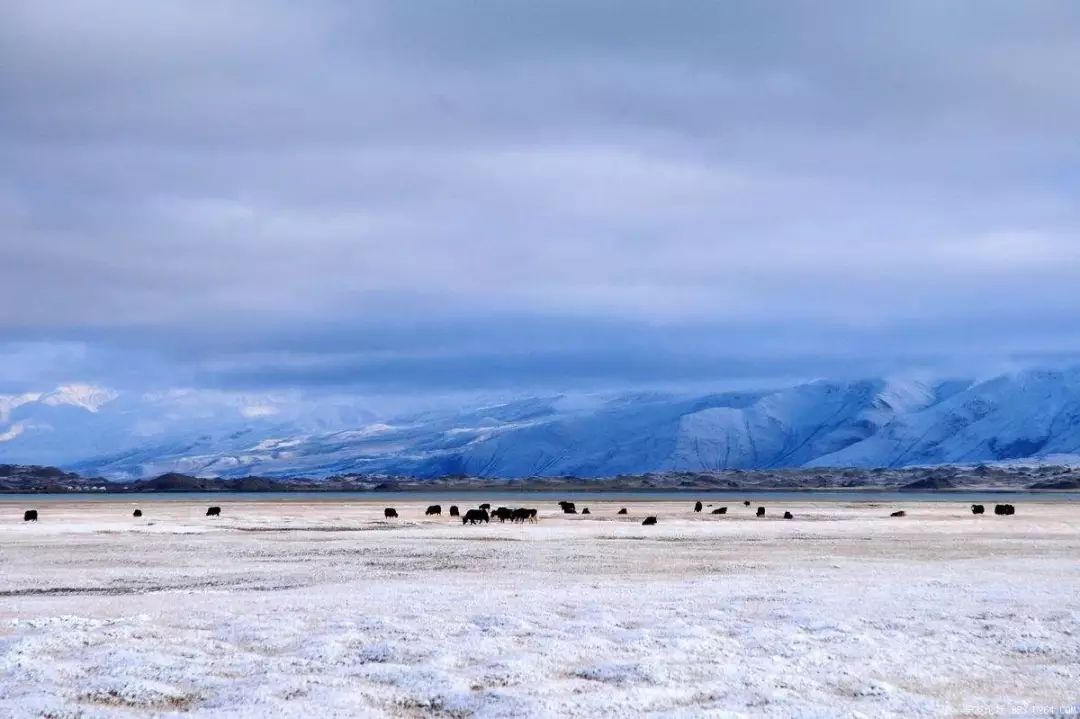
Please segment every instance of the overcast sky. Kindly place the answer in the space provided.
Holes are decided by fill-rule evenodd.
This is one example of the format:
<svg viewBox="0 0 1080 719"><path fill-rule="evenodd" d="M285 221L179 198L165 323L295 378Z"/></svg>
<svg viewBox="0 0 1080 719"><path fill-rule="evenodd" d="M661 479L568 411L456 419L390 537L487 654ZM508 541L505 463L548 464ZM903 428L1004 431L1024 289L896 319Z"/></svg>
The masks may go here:
<svg viewBox="0 0 1080 719"><path fill-rule="evenodd" d="M0 391L40 389L69 380L124 387L319 388L432 394L474 389L706 385L917 370L970 375L1016 363L1072 360L1080 350L1080 3L1031 0L948 2L469 0L412 2L7 0L0 13Z"/></svg>

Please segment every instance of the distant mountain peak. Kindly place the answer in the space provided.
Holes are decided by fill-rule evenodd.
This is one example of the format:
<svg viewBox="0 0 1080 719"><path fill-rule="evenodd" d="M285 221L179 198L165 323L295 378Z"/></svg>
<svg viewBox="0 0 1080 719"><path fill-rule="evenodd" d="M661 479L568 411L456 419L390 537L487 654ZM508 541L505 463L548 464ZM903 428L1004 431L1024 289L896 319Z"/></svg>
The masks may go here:
<svg viewBox="0 0 1080 719"><path fill-rule="evenodd" d="M1000 463L1080 456L1080 368L1061 370L1024 370L978 381L892 377L847 381L819 380L772 390L712 393L636 392L579 395L551 394L387 417L374 416L357 396L305 400L188 391L124 396L93 385L67 385L47 393L0 397L0 462L54 464L82 472L116 478L148 477L172 471L195 476L326 476L361 473L427 477L462 475L485 477L575 476L594 477L666 472L813 467L899 467L915 465Z"/></svg>
<svg viewBox="0 0 1080 719"><path fill-rule="evenodd" d="M40 401L45 404L53 406L72 406L81 408L91 412L97 412L106 404L118 398L119 394L111 389L87 384L69 384L60 386L51 392L40 396Z"/></svg>

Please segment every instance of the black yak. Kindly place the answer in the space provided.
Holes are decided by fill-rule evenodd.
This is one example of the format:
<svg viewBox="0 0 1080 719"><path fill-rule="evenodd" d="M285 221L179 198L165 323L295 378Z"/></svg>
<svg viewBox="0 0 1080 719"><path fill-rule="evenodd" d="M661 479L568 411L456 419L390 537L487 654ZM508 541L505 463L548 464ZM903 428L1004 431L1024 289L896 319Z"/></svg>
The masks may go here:
<svg viewBox="0 0 1080 719"><path fill-rule="evenodd" d="M38 521L38 510L26 510L24 513L24 521Z"/></svg>
<svg viewBox="0 0 1080 719"><path fill-rule="evenodd" d="M442 510L441 505L432 505L427 508L425 512L425 516L437 515L441 516Z"/></svg>
<svg viewBox="0 0 1080 719"><path fill-rule="evenodd" d="M999 504L995 506L995 514L1004 516L1011 515L1015 513L1015 509L1013 505L1009 504Z"/></svg>
<svg viewBox="0 0 1080 719"><path fill-rule="evenodd" d="M563 501L558 502L558 503L564 513L569 514L576 514L576 507L575 503L571 502Z"/></svg>
<svg viewBox="0 0 1080 719"><path fill-rule="evenodd" d="M206 515L204 515L208 517L213 516L221 516L221 510L220 506L212 506L207 508Z"/></svg>
<svg viewBox="0 0 1080 719"><path fill-rule="evenodd" d="M449 515L453 517L460 516L459 509L457 505L451 505L449 509Z"/></svg>
<svg viewBox="0 0 1080 719"><path fill-rule="evenodd" d="M972 504L971 509L972 513L976 515L984 514L985 510L984 505Z"/></svg>
<svg viewBox="0 0 1080 719"><path fill-rule="evenodd" d="M471 509L466 511L465 515L462 518L462 523L475 524L479 522L489 522L489 516L486 510L482 509Z"/></svg>
<svg viewBox="0 0 1080 719"><path fill-rule="evenodd" d="M138 517L142 517L142 513L141 509L135 509L132 516L137 518Z"/></svg>
<svg viewBox="0 0 1080 719"><path fill-rule="evenodd" d="M765 516L765 509L762 505L757 508L756 515L757 517L761 517Z"/></svg>
<svg viewBox="0 0 1080 719"><path fill-rule="evenodd" d="M491 517L497 517L500 522L505 522L505 520L513 518L513 510L506 507L499 507L491 513Z"/></svg>
<svg viewBox="0 0 1080 719"><path fill-rule="evenodd" d="M726 507L721 507L713 510L711 514L718 515L725 515L727 512L727 507L725 506Z"/></svg>
<svg viewBox="0 0 1080 719"><path fill-rule="evenodd" d="M617 513L617 514L622 515L626 515L629 513L628 512L627 508L621 508Z"/></svg>
<svg viewBox="0 0 1080 719"><path fill-rule="evenodd" d="M483 510L487 511L491 509L491 507L490 503L479 504L479 508Z"/></svg>
<svg viewBox="0 0 1080 719"><path fill-rule="evenodd" d="M906 516L906 512L904 510L900 510L890 514L890 517L904 517Z"/></svg>
<svg viewBox="0 0 1080 719"><path fill-rule="evenodd" d="M751 504L752 503L748 500L744 501L744 506L745 506L749 507Z"/></svg>
<svg viewBox="0 0 1080 719"><path fill-rule="evenodd" d="M701 512L703 508L702 502L698 501L697 501L694 506L694 512Z"/></svg>
<svg viewBox="0 0 1080 719"><path fill-rule="evenodd" d="M523 508L518 508L513 510L512 521L524 523L527 520L535 522L537 519L537 509Z"/></svg>
<svg viewBox="0 0 1080 719"><path fill-rule="evenodd" d="M384 508L384 518L397 518L398 514L394 508Z"/></svg>
<svg viewBox="0 0 1080 719"><path fill-rule="evenodd" d="M793 514L789 511L785 511L783 515L784 520L785 519L793 519Z"/></svg>
<svg viewBox="0 0 1080 719"><path fill-rule="evenodd" d="M590 510L587 508L583 508L583 509L581 512L582 515L586 515L590 514Z"/></svg>
<svg viewBox="0 0 1080 719"><path fill-rule="evenodd" d="M641 525L648 526L657 524L657 518L654 516L647 516Z"/></svg>

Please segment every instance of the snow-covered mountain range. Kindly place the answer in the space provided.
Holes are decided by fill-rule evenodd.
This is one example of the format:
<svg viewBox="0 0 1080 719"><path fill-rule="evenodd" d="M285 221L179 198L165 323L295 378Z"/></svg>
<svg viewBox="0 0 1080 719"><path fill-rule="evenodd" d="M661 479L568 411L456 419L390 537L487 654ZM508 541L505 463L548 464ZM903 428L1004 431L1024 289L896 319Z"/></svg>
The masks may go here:
<svg viewBox="0 0 1080 719"><path fill-rule="evenodd" d="M857 381L817 381L776 390L709 394L630 393L607 396L541 396L453 411L432 411L389 418L377 416L356 399L321 400L192 392L128 395L89 386L66 386L49 393L0 396L0 462L52 464L83 473L124 479L174 471L202 476L285 475L323 476L353 473L399 474L426 477L460 474L485 477L606 476L661 471L830 466L881 467L1018 460L1080 462L1080 367L1062 370L1027 370L977 382L876 379Z"/></svg>

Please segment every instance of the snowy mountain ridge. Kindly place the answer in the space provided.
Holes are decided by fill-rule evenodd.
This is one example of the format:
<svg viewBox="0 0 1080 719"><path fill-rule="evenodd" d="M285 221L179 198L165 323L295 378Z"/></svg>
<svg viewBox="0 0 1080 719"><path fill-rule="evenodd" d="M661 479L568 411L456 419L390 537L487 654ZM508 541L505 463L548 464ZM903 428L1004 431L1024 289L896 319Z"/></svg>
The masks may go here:
<svg viewBox="0 0 1080 719"><path fill-rule="evenodd" d="M805 467L877 467L1080 459L1080 369L1031 369L978 381L933 381L893 378L846 381L819 380L777 390L707 394L639 393L581 397L561 395L530 397L485 406L381 418L364 407L362 399L345 398L333 402L179 392L134 396L87 386L66 387L54 392L0 397L0 462L53 464L85 474L127 479L174 471L201 476L323 476L366 473L432 477L450 475L486 477L574 476L593 477L652 472Z"/></svg>

